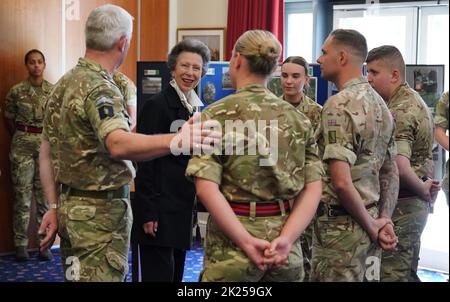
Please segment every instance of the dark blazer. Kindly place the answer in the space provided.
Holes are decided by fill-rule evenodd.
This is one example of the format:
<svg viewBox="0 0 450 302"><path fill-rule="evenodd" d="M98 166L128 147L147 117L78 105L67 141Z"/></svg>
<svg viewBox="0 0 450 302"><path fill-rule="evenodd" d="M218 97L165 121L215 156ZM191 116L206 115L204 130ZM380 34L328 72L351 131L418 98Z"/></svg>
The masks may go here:
<svg viewBox="0 0 450 302"><path fill-rule="evenodd" d="M132 205L134 219L131 239L133 243L169 247L185 250L190 248L192 243L193 212L195 200L195 185L185 177L185 172L190 156L182 155L177 156L168 155L149 161L138 163L137 175L135 181L135 196ZM174 120L187 120L190 116L189 112L184 108L174 88L170 86L147 101L139 114L137 125L137 132L145 134L157 134L170 133L170 126ZM150 221L158 221L157 237L152 237L144 233L143 224Z"/></svg>

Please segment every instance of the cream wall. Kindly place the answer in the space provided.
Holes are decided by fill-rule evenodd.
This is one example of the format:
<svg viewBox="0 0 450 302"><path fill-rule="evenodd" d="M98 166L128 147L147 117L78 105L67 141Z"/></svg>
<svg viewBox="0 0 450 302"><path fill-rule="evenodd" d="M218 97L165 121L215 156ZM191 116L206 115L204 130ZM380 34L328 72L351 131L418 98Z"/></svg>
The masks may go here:
<svg viewBox="0 0 450 302"><path fill-rule="evenodd" d="M176 41L177 28L226 28L227 22L228 0L169 0L169 50L175 45Z"/></svg>
<svg viewBox="0 0 450 302"><path fill-rule="evenodd" d="M227 21L228 0L178 0L177 15L178 13L178 27L182 28L191 27L226 27Z"/></svg>

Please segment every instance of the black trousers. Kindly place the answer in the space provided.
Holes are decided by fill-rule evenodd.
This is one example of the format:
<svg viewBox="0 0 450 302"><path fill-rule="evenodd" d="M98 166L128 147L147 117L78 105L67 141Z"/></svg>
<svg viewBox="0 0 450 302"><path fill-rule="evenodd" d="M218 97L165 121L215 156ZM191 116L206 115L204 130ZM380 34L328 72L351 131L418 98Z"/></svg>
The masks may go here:
<svg viewBox="0 0 450 302"><path fill-rule="evenodd" d="M185 261L186 251L168 247L153 246L147 245L139 245L141 279L142 282L182 282Z"/></svg>

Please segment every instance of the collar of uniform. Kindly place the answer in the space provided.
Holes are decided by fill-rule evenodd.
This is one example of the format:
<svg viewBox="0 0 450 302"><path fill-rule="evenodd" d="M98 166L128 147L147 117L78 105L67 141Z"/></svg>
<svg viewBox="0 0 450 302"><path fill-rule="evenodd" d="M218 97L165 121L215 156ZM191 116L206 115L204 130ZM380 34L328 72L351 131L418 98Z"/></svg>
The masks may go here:
<svg viewBox="0 0 450 302"><path fill-rule="evenodd" d="M297 103L291 104L293 103L291 103L285 99L285 95L284 93L281 97L284 101L288 102L292 105L297 108L297 107L301 105L301 104L306 102L306 97L307 97L304 93L301 97L299 102Z"/></svg>
<svg viewBox="0 0 450 302"><path fill-rule="evenodd" d="M397 87L393 92L390 98L389 97L389 102L397 96L402 91L410 87L409 86L406 82L402 84Z"/></svg>
<svg viewBox="0 0 450 302"><path fill-rule="evenodd" d="M238 93L242 91L246 91L259 92L267 90L265 89L267 88L260 84L251 83L253 84L248 84L244 86L243 86L236 91L236 93Z"/></svg>
<svg viewBox="0 0 450 302"><path fill-rule="evenodd" d="M79 58L79 60L77 65L83 67L90 69L101 74L104 78L109 80L113 82L112 75L111 77L110 73L99 64L96 62L90 59L83 57L84 58Z"/></svg>
<svg viewBox="0 0 450 302"><path fill-rule="evenodd" d="M40 87L37 88L41 88L43 92L48 93L51 91L52 86L49 82L44 79ZM33 86L28 78L27 80L26 78L25 82L27 86L26 86L28 90L34 89L32 88L36 86Z"/></svg>
<svg viewBox="0 0 450 302"><path fill-rule="evenodd" d="M363 77L356 77L358 78L354 78L346 82L343 86L342 90L343 90L351 86L362 84L368 83L367 79Z"/></svg>

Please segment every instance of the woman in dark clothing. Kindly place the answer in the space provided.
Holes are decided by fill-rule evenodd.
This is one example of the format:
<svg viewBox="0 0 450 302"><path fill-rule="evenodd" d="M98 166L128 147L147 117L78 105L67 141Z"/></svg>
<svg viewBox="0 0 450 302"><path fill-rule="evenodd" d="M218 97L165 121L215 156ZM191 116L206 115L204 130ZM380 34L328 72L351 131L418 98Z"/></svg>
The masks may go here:
<svg viewBox="0 0 450 302"><path fill-rule="evenodd" d="M195 204L195 186L185 176L185 172L190 156L186 155L168 155L154 160L139 163L135 183L135 199L133 203L133 212L134 218L132 234L132 241L139 244L141 279L145 282L182 282L185 257L186 250L190 249L192 243L193 211ZM183 40L173 47L168 57L168 66L173 78L167 88L147 101L139 114L137 132L145 134L168 133L175 131L203 105L194 90L200 80L206 73L208 63L210 59L210 51L205 44L197 40Z"/></svg>

